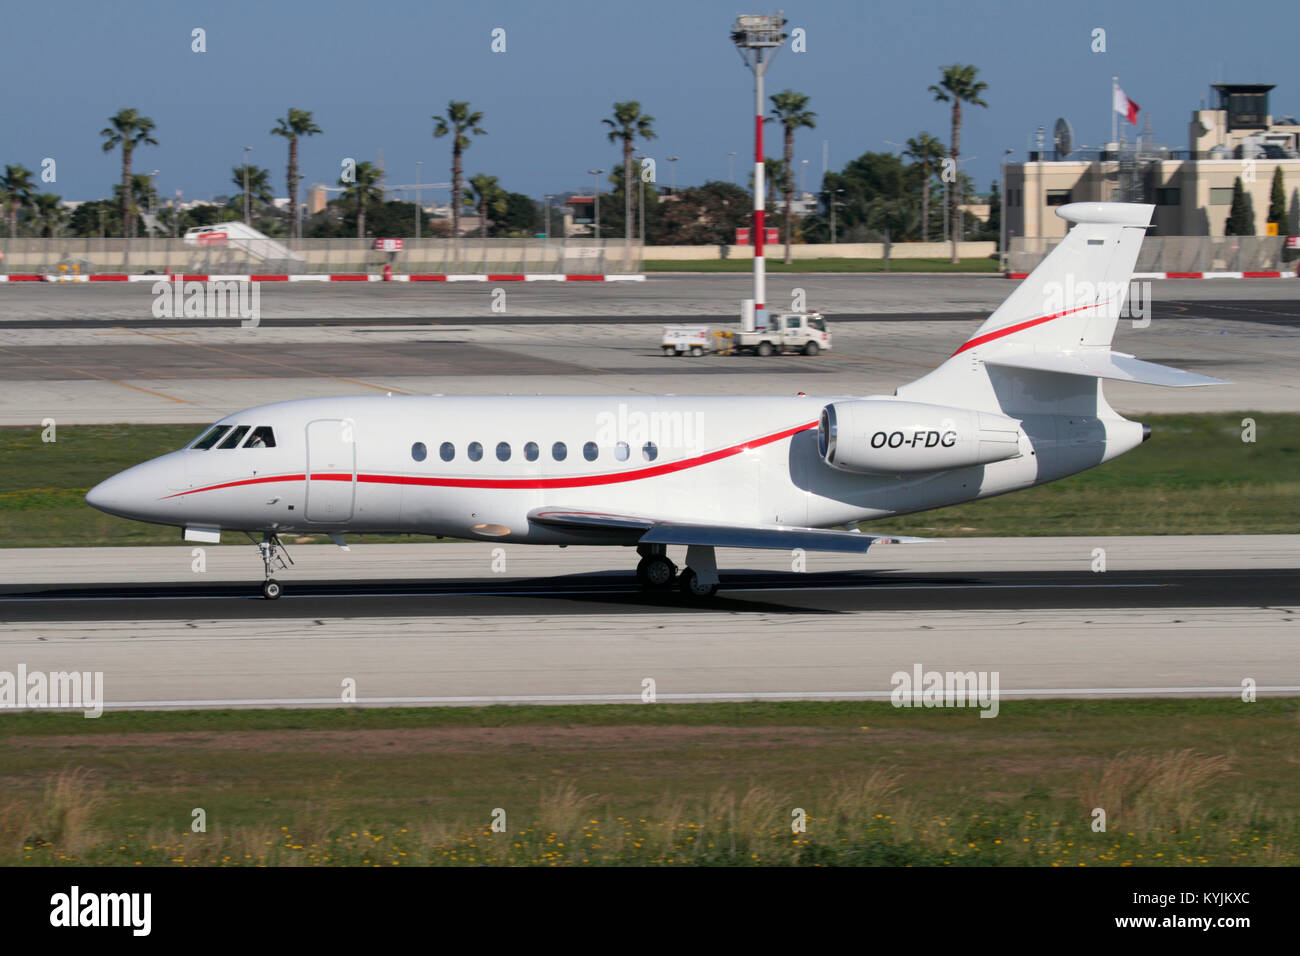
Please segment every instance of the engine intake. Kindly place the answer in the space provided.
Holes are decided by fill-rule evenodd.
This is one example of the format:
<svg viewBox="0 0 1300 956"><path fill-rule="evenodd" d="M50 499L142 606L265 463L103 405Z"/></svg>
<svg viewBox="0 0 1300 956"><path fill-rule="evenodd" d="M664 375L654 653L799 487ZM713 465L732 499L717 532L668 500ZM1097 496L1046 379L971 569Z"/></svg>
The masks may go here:
<svg viewBox="0 0 1300 956"><path fill-rule="evenodd" d="M917 474L988 464L1020 456L1020 422L1005 416L972 410L890 400L856 400L825 405L819 420L818 437L819 454L828 465L844 471L866 474Z"/></svg>

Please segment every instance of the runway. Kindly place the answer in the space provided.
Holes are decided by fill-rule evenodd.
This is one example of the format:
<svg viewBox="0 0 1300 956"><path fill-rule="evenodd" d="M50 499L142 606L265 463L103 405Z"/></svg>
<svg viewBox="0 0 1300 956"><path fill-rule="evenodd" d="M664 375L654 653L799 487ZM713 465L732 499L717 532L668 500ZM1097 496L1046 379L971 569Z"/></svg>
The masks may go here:
<svg viewBox="0 0 1300 956"><path fill-rule="evenodd" d="M814 555L805 573L789 571L787 554L736 550L720 556L725 589L705 606L636 589L624 549L507 549L508 573L490 573L491 547L470 544L357 546L350 554L325 546L300 547L282 599L270 603L256 595L257 570L251 548L209 548L205 570L195 573L191 548L78 549L0 553L0 669L102 671L109 707L344 706L340 690L355 680L359 705L638 701L648 677L662 700L884 699L893 673L914 668L998 672L1004 696L1237 695L1247 679L1263 694L1300 694L1300 536L1249 537L977 539L876 548L868 556ZM1096 547L1106 551L1108 571L1090 571Z"/></svg>

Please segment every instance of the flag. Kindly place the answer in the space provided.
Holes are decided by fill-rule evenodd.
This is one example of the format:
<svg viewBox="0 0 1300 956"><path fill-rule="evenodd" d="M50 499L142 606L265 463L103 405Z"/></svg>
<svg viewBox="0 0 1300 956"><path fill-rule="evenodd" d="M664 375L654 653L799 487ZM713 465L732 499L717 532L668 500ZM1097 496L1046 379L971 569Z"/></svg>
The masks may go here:
<svg viewBox="0 0 1300 956"><path fill-rule="evenodd" d="M1125 116L1131 124L1136 125L1140 106L1128 97L1117 84L1114 88L1113 108L1115 112Z"/></svg>

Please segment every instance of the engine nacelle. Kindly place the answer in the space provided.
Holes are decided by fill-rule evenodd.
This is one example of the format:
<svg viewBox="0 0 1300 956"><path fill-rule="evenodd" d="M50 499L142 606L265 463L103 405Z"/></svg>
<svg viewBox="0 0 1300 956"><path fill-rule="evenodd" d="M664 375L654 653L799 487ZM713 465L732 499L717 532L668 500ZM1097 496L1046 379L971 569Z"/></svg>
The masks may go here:
<svg viewBox="0 0 1300 956"><path fill-rule="evenodd" d="M979 411L892 400L856 400L829 404L821 412L818 435L819 452L826 463L838 469L857 473L887 475L935 472L997 462L1020 456L1020 423L1005 416Z"/></svg>

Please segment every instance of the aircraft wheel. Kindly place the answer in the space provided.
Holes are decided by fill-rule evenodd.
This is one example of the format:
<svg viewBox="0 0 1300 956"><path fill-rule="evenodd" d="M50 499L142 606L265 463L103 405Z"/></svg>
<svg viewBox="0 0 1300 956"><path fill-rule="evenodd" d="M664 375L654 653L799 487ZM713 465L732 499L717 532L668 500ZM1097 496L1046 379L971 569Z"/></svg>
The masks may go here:
<svg viewBox="0 0 1300 956"><path fill-rule="evenodd" d="M807 342L803 350L803 354L809 356L814 356L818 354L820 350L818 343L810 341L811 342Z"/></svg>
<svg viewBox="0 0 1300 956"><path fill-rule="evenodd" d="M767 357L773 355L773 347L770 342L765 341L758 344L756 352L761 357Z"/></svg>
<svg viewBox="0 0 1300 956"><path fill-rule="evenodd" d="M683 593L689 597L696 599L707 599L713 597L719 589L719 583L708 585L702 584L698 576L694 570L688 568L680 577L680 586Z"/></svg>
<svg viewBox="0 0 1300 956"><path fill-rule="evenodd" d="M263 584L261 588L264 598L270 600L274 600L279 598L282 592L282 587L278 582L273 579L268 579Z"/></svg>
<svg viewBox="0 0 1300 956"><path fill-rule="evenodd" d="M638 564L636 574L642 587L653 590L661 590L671 586L677 571L676 566L667 558L661 555L657 555L642 559Z"/></svg>

